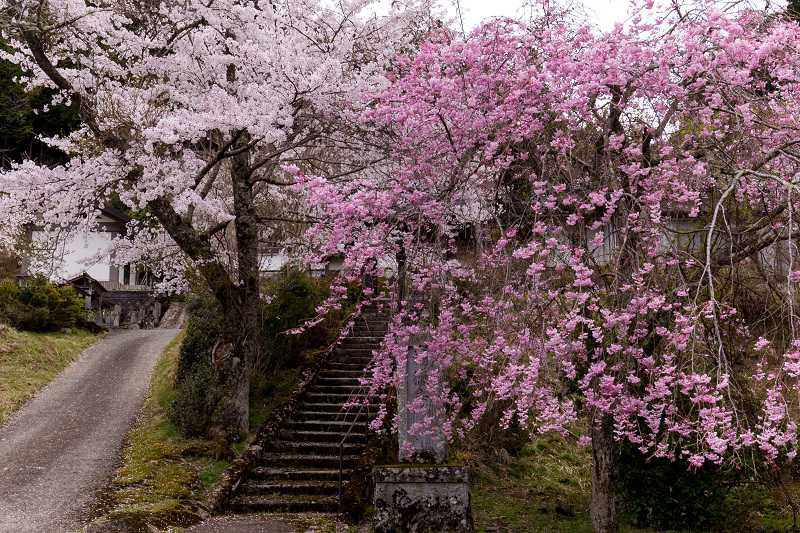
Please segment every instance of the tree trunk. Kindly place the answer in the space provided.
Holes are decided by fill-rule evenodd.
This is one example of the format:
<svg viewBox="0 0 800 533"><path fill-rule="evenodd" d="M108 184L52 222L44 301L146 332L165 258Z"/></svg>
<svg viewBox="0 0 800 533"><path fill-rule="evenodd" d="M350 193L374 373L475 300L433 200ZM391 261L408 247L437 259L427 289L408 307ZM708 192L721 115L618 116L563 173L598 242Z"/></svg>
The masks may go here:
<svg viewBox="0 0 800 533"><path fill-rule="evenodd" d="M212 355L212 386L206 401L206 412L209 422L207 435L212 438L226 438L234 441L249 431L249 388L254 356L259 294L259 279L258 256L259 229L255 207L252 184L249 180L251 175L249 150L231 157L231 183L233 196L234 226L236 242L236 280L231 284L229 277L215 294L222 306L225 322L222 339L218 343ZM240 142L245 145L250 139L245 133ZM209 281L213 291L213 279Z"/></svg>
<svg viewBox="0 0 800 533"><path fill-rule="evenodd" d="M249 429L249 400L250 378L253 364L255 320L249 320L241 311L246 311L247 301L241 306L227 307L224 312L225 318L225 326L222 337L212 352L211 377L211 385L206 401L206 414L209 422L207 436L211 438L225 438L229 440L237 440L242 436L246 435Z"/></svg>
<svg viewBox="0 0 800 533"><path fill-rule="evenodd" d="M595 533L615 533L619 531L615 508L615 491L616 471L613 459L613 416L609 414L603 414L599 421L593 415L590 428L591 434L593 458L593 467L592 490L590 505L590 516Z"/></svg>

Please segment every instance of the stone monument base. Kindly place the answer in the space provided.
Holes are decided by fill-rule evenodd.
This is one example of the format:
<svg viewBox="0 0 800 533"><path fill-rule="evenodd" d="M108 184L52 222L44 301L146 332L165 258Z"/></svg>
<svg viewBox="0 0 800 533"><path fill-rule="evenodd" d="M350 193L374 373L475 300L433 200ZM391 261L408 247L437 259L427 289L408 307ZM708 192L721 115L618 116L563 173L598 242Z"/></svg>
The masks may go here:
<svg viewBox="0 0 800 533"><path fill-rule="evenodd" d="M372 474L375 486L374 499L375 518L374 525L376 533L431 533L435 532L452 533L472 533L473 527L470 500L469 477L469 468L464 466L442 465L405 465L390 467L376 467Z"/></svg>

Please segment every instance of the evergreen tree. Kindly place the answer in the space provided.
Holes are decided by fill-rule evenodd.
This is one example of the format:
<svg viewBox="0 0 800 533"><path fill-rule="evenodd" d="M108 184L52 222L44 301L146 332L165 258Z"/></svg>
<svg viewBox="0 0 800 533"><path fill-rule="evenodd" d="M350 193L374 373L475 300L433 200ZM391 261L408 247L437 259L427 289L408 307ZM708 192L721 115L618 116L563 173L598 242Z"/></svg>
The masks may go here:
<svg viewBox="0 0 800 533"><path fill-rule="evenodd" d="M38 89L28 91L18 80L26 74L21 67L4 59L0 59L0 166L7 168L11 161L20 161L31 158L49 162L59 162L64 158L62 153L42 143L36 138L40 135L50 136L66 134L78 124L75 112L71 107L63 105L47 106L52 100L54 90ZM8 52L12 51L4 40L0 40L0 48Z"/></svg>

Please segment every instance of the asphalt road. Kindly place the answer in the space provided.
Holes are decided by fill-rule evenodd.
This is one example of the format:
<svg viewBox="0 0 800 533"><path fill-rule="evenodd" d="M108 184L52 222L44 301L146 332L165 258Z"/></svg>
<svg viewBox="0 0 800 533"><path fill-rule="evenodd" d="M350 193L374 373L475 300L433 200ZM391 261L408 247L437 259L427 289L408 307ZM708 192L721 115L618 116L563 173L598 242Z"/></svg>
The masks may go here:
<svg viewBox="0 0 800 533"><path fill-rule="evenodd" d="M134 422L143 404L152 370L164 345L178 333L177 329L155 330L115 330L84 352L80 360L63 373L17 413L15 417L0 429L0 533L57 533L73 531L85 525L95 492L106 485L119 458L120 444Z"/></svg>

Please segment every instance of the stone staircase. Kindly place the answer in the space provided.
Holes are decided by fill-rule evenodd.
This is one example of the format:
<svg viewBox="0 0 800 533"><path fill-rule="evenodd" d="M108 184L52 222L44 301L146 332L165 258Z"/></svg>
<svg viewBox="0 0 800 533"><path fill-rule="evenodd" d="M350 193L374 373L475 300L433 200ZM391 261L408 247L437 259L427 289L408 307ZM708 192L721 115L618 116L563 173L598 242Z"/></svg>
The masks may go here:
<svg viewBox="0 0 800 533"><path fill-rule="evenodd" d="M228 504L228 509L234 512L336 512L338 508L339 474L339 445L346 433L350 431L343 448L343 482L347 481L365 446L367 425L365 411L359 414L357 407L344 411L343 405L355 396L363 398L359 380L371 358L373 350L377 350L388 329L388 313L371 310L364 313L357 321L350 335L338 345L290 419L284 425L278 436L264 452L246 480L239 488L238 493ZM372 413L377 411L377 398L373 398Z"/></svg>

